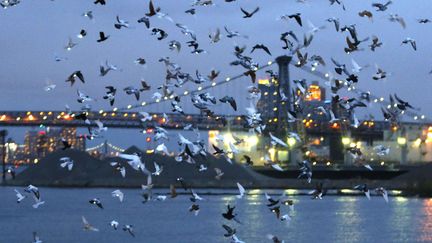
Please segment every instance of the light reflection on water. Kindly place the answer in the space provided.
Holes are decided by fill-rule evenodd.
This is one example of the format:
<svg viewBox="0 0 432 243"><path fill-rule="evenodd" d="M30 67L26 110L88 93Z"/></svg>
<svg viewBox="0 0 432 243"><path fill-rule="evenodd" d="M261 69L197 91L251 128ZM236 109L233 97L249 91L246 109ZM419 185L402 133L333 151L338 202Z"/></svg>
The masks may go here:
<svg viewBox="0 0 432 243"><path fill-rule="evenodd" d="M356 230L352 230L352 226L357 225L361 225L364 219L359 215L358 208L358 204L360 200L365 200L361 197L339 197L334 201L337 203L337 207L335 213L334 213L336 221L334 227L336 229L334 242L358 242L361 238L360 231Z"/></svg>
<svg viewBox="0 0 432 243"><path fill-rule="evenodd" d="M390 197L390 202L386 203L381 197L373 197L369 200L363 196L326 196L321 200L311 200L309 196L289 196L294 202L294 209L293 213L285 206L281 207L281 215L287 213L293 218L289 225L277 219L267 206L264 192L273 192L272 197L277 198L281 195L281 191L259 190L238 200L235 195L200 195L206 200L197 202L201 208L199 215L195 216L187 210L191 204L187 195L181 195L174 199L168 199L163 202L150 202L143 204L138 190L122 189L125 194L125 201L121 203L110 196L113 189L59 189L41 188L41 192L46 204L35 211L31 206L31 201L27 199L21 204L16 203L13 188L3 188L0 191L2 198L2 205L0 212L1 243L31 242L31 231L38 231L44 242L60 242L64 243L87 242L102 242L106 243L127 242L186 242L190 243L215 242L231 242L228 238L223 237L224 230L221 224L226 224L237 229L238 238L246 242L269 242L265 235L272 234L288 242L432 242L432 200L400 197ZM107 224L114 218L122 225L126 223L134 225L136 232L136 238L131 238L121 230L113 231ZM227 203L236 207L235 212L242 224L223 219L221 213L225 212ZM86 232L82 231L81 215L85 216L96 227L100 228L101 232ZM88 204L88 200L98 196L104 204L105 209L101 210ZM164 194L168 191L155 191Z"/></svg>
<svg viewBox="0 0 432 243"><path fill-rule="evenodd" d="M432 242L432 234L430 233L432 230L432 199L427 199L422 202L422 208L421 213L423 217L420 224L421 230L421 241L428 242Z"/></svg>

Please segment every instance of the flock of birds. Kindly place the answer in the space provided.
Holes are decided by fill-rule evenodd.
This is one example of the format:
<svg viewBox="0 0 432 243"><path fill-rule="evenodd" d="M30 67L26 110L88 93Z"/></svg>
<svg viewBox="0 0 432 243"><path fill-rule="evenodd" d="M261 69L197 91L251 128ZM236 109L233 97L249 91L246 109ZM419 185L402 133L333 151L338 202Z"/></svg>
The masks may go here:
<svg viewBox="0 0 432 243"><path fill-rule="evenodd" d="M229 123L225 117L214 113L211 108L219 102L228 105L236 112L238 108L235 97L228 95L217 98L209 92L193 92L183 95L178 92L186 83L199 85L212 83L219 78L220 71L214 69L207 75L203 75L197 69L195 73L184 72L180 65L174 62L168 57L161 57L158 61L164 64L166 68L165 80L151 96L152 100L160 101L167 100L171 102L172 112L185 115L182 105L182 97L189 96L193 106L197 108L203 116L213 117L225 126ZM346 64L331 58L335 74L330 76L327 84L331 90L331 99L316 109L316 113L328 120L330 124L336 122L349 122L349 126L356 128L361 124L355 113L356 109L367 108L371 100L370 92L355 93L355 97L346 97L339 94L341 90L354 90L359 80L358 76L368 65L361 66L352 58L352 69ZM253 103L259 99L261 92L256 85L257 72L261 67L249 54L259 52L263 55L272 56L273 48L257 42L247 53L247 46L236 45L234 49L234 60L229 64L243 69L243 75L251 80L252 85L247 88L251 104L242 117L245 129L249 129L250 133L270 135L271 146L289 148L288 144L276 135L266 130L266 124L262 116ZM139 25L143 25L157 41L167 41L167 48L173 52L181 52L188 47L191 54L199 55L208 52L202 48L195 32L187 26L175 21L151 0L145 14L135 22ZM281 33L282 49L294 58L296 67L310 65L314 68L327 65L325 58L317 54L311 55L307 52L315 37L325 26L315 26L308 20L309 29L301 39L299 33L291 31ZM384 46L378 36L367 37L359 33L355 24L344 24L335 16L324 21L333 24L336 32L346 33L344 52L351 53L368 49L373 52ZM169 194L153 196L152 191L153 186L152 177L163 175L163 167L154 162L155 171L149 171L142 160L142 153L118 155L133 169L142 172L147 178L147 182L141 186L145 203L152 200L161 201L177 196L175 185L171 185ZM178 144L183 148L175 157L176 161L196 164L198 173L209 169L198 161L210 155L206 144L192 123L183 128L197 133L197 141L192 141L178 133ZM278 90L280 103L290 101L288 97L292 98L292 106L287 115L287 122L294 123L303 119L304 98L309 95L308 84L305 79L293 80L294 90ZM88 115L91 107L88 103L98 100L77 89L77 102L84 105L81 112L75 113L66 104L66 113L75 119L83 120L88 126L88 133L86 137L90 140L100 137L107 129L100 120L93 121ZM384 119L397 125L407 110L416 108L396 94L390 94L390 105L381 108ZM285 206L294 211L292 200L283 195L277 198L266 195L267 206L279 221L287 223L291 220L290 214L283 212ZM214 156L225 158L228 163L233 163L230 154L235 156L240 153L238 146L246 141L234 135L234 141L228 142L228 149L223 148L225 142L223 136L217 136L218 144L211 144ZM139 113L144 129L151 127L154 131L154 141L168 140L168 131L157 123L152 124L152 116L144 111ZM209 42L216 44L224 37L248 40L249 36L224 26L224 34L219 28L208 34ZM155 17L171 22L173 29L181 32L188 40L184 42L177 40L165 40L170 36L168 30L152 26ZM138 102L144 93L154 89L144 79L135 86L128 86L123 88L124 93ZM373 3L370 9L366 9L358 13L359 18L365 17L372 21L375 15L385 12L393 5L392 0L384 3ZM181 177L176 180L190 195L191 204L189 211L197 215L201 208L199 202L203 200ZM299 178L305 178L309 184L312 180L311 158L305 153L303 160L299 162L300 170ZM347 153L351 155L355 163L373 171L367 162L361 148L354 146L347 149ZM365 183L354 187L369 199L372 191L381 196L388 202L388 192L382 187L370 190ZM185 15L194 15L203 7L210 7L215 4L213 0L195 0L189 9L184 10ZM303 26L304 16L300 13L290 13L279 17L279 21ZM44 204L39 189L31 184L23 190L34 197L33 207L37 208ZM106 86L106 91L102 99L107 101L110 107L115 106L118 87ZM76 70L65 79L72 88L76 82L86 83L85 74L80 70ZM306 140L295 132L289 132L288 136L296 140L299 147L304 152L311 151ZM107 61L99 69L100 76L105 76L112 72L123 71L117 66ZM113 21L114 28L118 31L131 28L132 23L118 16ZM224 236L236 243L244 242L237 238L235 227L223 224L225 231ZM239 12L244 19L253 18L261 12L260 6L252 9L241 8ZM327 193L322 183L317 183L316 189L310 192L312 199L321 199ZM227 210L222 215L226 220L240 222L234 212L235 206L227 205ZM273 161L267 154L264 159L265 165L279 171L284 170L279 161ZM375 80L384 80L391 74L376 65L376 72L371 78ZM59 162L61 167L71 171L74 165L74 158L62 157ZM111 165L122 177L126 177L126 168L124 163L112 161ZM407 28L403 17L397 14L389 14L388 21L399 23L402 28ZM377 156L386 156L391 148L378 144L374 149ZM99 231L83 215L82 219L84 231ZM1 0L0 5L4 8L15 7L21 0ZM160 143L154 151L168 156L172 154L164 143ZM415 52L417 48L416 40L408 37L401 41L401 45L410 45ZM64 49L71 52L79 43L70 37ZM101 44L109 40L111 35L101 31L96 43ZM124 224L122 229L134 238L135 233L132 225ZM236 198L240 199L248 193L241 184L237 183L239 193ZM93 198L88 202L103 210L103 204L99 198ZM338 5L346 12L346 7L342 0L329 0L330 5ZM123 202L124 194L119 190L114 190L111 195ZM15 189L18 204L28 196ZM147 60L143 57L139 57L133 62L137 65L147 65ZM271 70L265 70L266 74L274 80L278 80L278 74ZM253 165L252 159L247 155L243 155L241 159L247 165ZM83 28L77 35L77 39L86 39L88 34ZM215 179L221 179L224 173L221 169L215 168ZM93 11L85 11L82 16L89 19L95 18ZM106 0L95 0L94 4L101 7L110 3ZM50 82L43 90L52 92L57 86ZM63 151L72 148L66 139L62 139ZM116 231L119 227L119 222L114 220L108 224ZM284 241L273 235L267 235L275 243ZM55 62L68 61L66 57L55 56ZM420 24L430 23L431 19L417 19ZM33 242L38 243L42 242L35 232ZM169 117L164 113L165 123L169 122ZM237 0L224 0L228 4ZM297 0L297 2L304 3L308 0ZM365 43L371 39L369 46Z"/></svg>

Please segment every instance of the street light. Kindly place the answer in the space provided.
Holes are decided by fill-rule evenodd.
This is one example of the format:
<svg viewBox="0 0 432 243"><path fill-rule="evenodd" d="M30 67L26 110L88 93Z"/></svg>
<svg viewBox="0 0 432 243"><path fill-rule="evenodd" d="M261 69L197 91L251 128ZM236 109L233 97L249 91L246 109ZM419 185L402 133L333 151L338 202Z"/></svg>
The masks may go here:
<svg viewBox="0 0 432 243"><path fill-rule="evenodd" d="M342 139L341 140L343 145L345 145L345 146L350 144L351 143L351 139L348 137L342 137Z"/></svg>
<svg viewBox="0 0 432 243"><path fill-rule="evenodd" d="M289 137L287 140L289 147L291 147L295 146L297 141L296 140L294 137Z"/></svg>
<svg viewBox="0 0 432 243"><path fill-rule="evenodd" d="M408 140L404 137L398 137L397 139L397 143L402 146L405 145L406 145L407 141Z"/></svg>

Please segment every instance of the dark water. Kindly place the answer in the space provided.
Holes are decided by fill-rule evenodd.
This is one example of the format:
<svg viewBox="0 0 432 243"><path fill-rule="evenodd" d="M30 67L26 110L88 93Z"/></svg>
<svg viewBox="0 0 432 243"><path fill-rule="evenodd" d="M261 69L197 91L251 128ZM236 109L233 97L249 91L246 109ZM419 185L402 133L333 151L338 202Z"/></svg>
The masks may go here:
<svg viewBox="0 0 432 243"><path fill-rule="evenodd" d="M272 242L265 236L272 233L287 242L432 242L432 199L392 197L387 205L381 197L373 197L369 202L365 197L347 196L328 196L321 200L312 200L307 196L293 196L295 203L295 211L291 212L292 220L289 225L282 223L267 209L263 191L253 190L254 194L237 201L234 195L215 195L211 196L201 195L207 200L199 203L202 209L197 217L187 211L191 204L188 196L184 195L161 202L155 201L144 204L141 201L140 190L122 189L125 194L125 200L121 204L117 198L110 197L112 189L61 189L41 188L41 194L46 203L36 210L31 207L33 199L28 198L20 204L16 203L14 188L0 188L1 205L0 210L0 243L19 243L32 242L32 231L37 231L43 242L72 243L101 242L105 243L118 242L183 242L187 243L202 242L230 242L230 238L224 238L222 224L227 224L236 228L238 238L246 242ZM227 221L220 216L228 202L237 205L238 216L243 224ZM114 231L108 224L113 218L121 224L130 224L134 226L136 235L135 239L121 230ZM90 223L101 230L99 232L87 232L82 229L81 216L85 216ZM102 210L87 202L94 197L99 197L106 209ZM282 191L266 191L280 194ZM288 208L284 208L283 212L288 212ZM160 193L166 193L161 189Z"/></svg>

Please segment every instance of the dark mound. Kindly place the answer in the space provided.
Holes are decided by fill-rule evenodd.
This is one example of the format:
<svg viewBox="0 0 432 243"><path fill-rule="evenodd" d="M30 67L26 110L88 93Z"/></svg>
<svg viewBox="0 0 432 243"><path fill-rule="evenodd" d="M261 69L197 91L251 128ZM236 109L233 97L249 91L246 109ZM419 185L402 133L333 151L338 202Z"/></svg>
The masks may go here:
<svg viewBox="0 0 432 243"><path fill-rule="evenodd" d="M63 151L59 150L42 159L39 163L31 166L26 170L19 174L14 181L10 181L10 184L22 185L33 184L40 186L64 186L79 187L83 186L98 187L138 187L147 182L147 176L140 171L136 171L131 167L127 163L124 159L118 158L108 158L101 160L92 157L86 153L74 150L69 150ZM144 154L142 159L146 166L150 171L154 172L154 162L163 167L163 171L160 176L152 176L155 187L167 187L171 184L178 184L177 178L182 177L187 184L194 187L226 188L228 187L235 188L237 182L248 187L259 187L255 173L242 165L234 163L232 165L222 158L216 158L210 155L206 157L198 158L196 164L191 164L184 162L177 162L174 158L157 154ZM60 167L60 157L70 157L75 162L72 171ZM126 168L126 178L123 178L109 163L114 161L123 163ZM220 180L215 179L215 168L221 169L224 173ZM199 172L198 168L201 163L209 168L203 172ZM131 148L126 151L131 153L139 151L137 148Z"/></svg>
<svg viewBox="0 0 432 243"><path fill-rule="evenodd" d="M152 176L153 182L156 187L167 187L171 184L178 184L177 178L181 177L189 185L195 188L198 187L223 188L232 187L236 187L236 183L238 182L245 186L258 186L257 182L255 178L248 168L235 163L231 164L222 158L219 159L209 155L209 157L198 159L196 164L191 164L184 162L177 162L174 158L157 154L144 154L141 159L145 164L146 168L152 172L155 172L154 162L163 167L163 172L158 176ZM130 166L126 166L126 178L121 178L120 174L115 176L119 178L115 183L121 186L135 186L145 184L147 177L141 172L134 171ZM220 180L215 179L216 173L215 168L221 169L224 173ZM124 159L116 158L106 158L107 162L117 161L126 164ZM199 172L199 164L204 164L208 169L202 172ZM99 184L104 184L105 178L95 178ZM105 175L113 172L104 171L100 171L99 175Z"/></svg>
<svg viewBox="0 0 432 243"><path fill-rule="evenodd" d="M94 182L94 175L100 170L104 168L110 168L109 164L92 157L87 153L71 149L63 151L61 150L56 151L41 159L39 163L32 165L27 169L21 173L17 175L16 179L10 183L17 184L33 184L43 186L91 186ZM73 170L69 171L65 168L60 168L60 157L70 157L74 162Z"/></svg>

